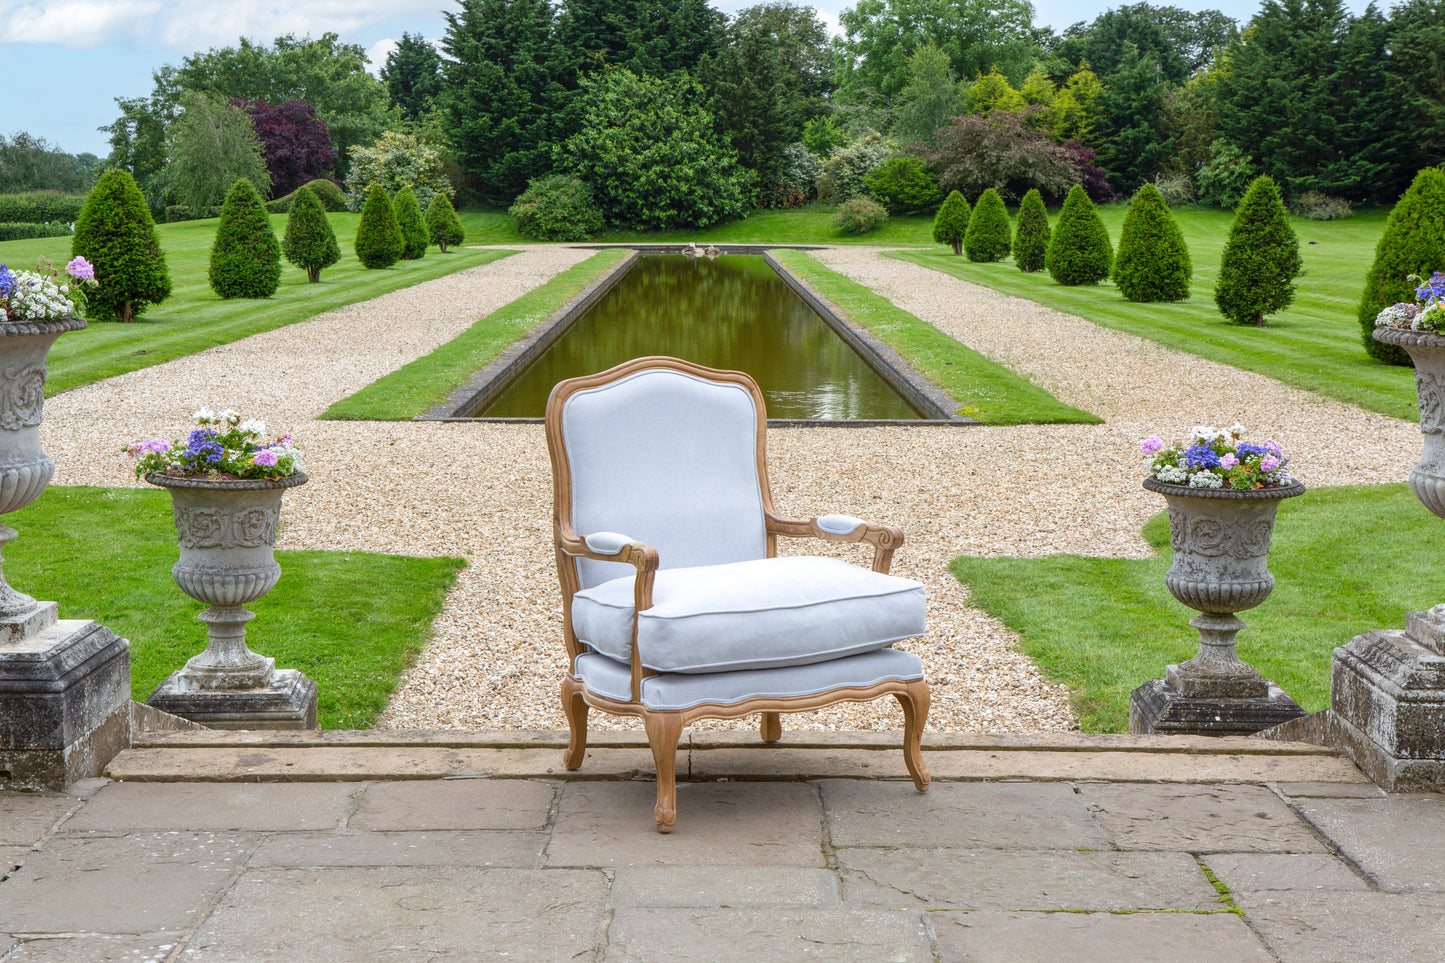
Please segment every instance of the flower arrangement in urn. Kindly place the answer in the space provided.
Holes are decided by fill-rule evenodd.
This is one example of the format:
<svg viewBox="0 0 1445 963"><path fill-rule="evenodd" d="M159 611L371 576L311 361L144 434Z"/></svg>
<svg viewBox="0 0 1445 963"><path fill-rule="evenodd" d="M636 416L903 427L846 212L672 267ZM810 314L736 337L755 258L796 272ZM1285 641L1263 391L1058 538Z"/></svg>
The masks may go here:
<svg viewBox="0 0 1445 963"><path fill-rule="evenodd" d="M1248 490L1288 486L1294 481L1285 468L1288 462L1279 443L1269 438L1258 444L1243 440L1245 428L1236 423L1226 431L1204 426L1196 426L1187 440L1167 448L1159 436L1150 436L1141 443L1142 453L1152 457L1150 472L1161 483L1204 489Z"/></svg>
<svg viewBox="0 0 1445 963"><path fill-rule="evenodd" d="M197 427L183 440L167 441L161 438L146 439L129 447L125 452L138 460L135 471L138 478L147 475L193 478L224 479L262 479L275 480L292 476L300 470L299 452L289 433L265 443L266 425L257 419L243 419L240 413L229 409L217 413L202 408L193 414Z"/></svg>
<svg viewBox="0 0 1445 963"><path fill-rule="evenodd" d="M99 286L93 266L83 257L76 257L65 266L66 273L72 281L64 281L49 259L41 258L34 271L20 270L12 271L4 264L0 264L0 321L16 322L56 320L80 316L78 303L83 304L86 292Z"/></svg>
<svg viewBox="0 0 1445 963"><path fill-rule="evenodd" d="M1389 327L1436 333L1445 332L1445 272L1436 271L1427 281L1416 275L1409 276L1408 280L1419 284L1415 291L1418 304L1403 302L1388 306L1381 310L1375 320L1375 327Z"/></svg>

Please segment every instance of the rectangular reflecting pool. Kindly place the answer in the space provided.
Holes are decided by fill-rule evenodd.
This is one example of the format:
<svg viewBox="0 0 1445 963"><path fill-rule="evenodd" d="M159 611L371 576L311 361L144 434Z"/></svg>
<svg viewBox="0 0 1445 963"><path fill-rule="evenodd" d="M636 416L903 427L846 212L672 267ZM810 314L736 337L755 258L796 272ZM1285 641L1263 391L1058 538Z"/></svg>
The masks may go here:
<svg viewBox="0 0 1445 963"><path fill-rule="evenodd" d="M672 255L649 255L639 258L630 270L491 402L462 416L493 418L542 418L551 388L561 380L596 373L636 357L666 354L709 367L747 372L757 381L765 397L769 418L824 420L915 420L923 417L770 268L760 255L725 255L713 260Z"/></svg>

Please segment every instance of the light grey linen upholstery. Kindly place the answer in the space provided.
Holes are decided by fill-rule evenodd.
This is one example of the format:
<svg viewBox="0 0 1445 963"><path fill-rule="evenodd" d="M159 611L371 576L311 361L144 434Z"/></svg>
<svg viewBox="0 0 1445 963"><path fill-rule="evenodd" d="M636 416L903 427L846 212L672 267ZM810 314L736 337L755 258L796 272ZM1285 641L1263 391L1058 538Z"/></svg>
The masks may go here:
<svg viewBox="0 0 1445 963"><path fill-rule="evenodd" d="M584 541L589 549L600 554L609 555L618 555L626 544L635 540L628 536L613 532L595 532L585 536Z"/></svg>
<svg viewBox="0 0 1445 963"><path fill-rule="evenodd" d="M570 396L562 409L562 431L571 477L573 530L578 533L621 532L658 549L661 569L717 564L765 557L765 526L757 468L757 412L751 395L740 385L707 381L679 371L652 369ZM630 574L635 570L620 563L578 559L580 586L587 588Z"/></svg>
<svg viewBox="0 0 1445 963"><path fill-rule="evenodd" d="M925 588L917 581L878 573L834 558L793 556L657 571L653 589L653 605L637 618L637 642L642 665L657 672L704 673L814 664L873 650L925 632ZM572 603L572 626L577 638L616 661L630 664L635 576L627 575L576 593Z"/></svg>
<svg viewBox="0 0 1445 963"><path fill-rule="evenodd" d="M783 698L809 696L841 687L866 687L890 680L909 681L923 678L921 660L915 655L889 648L812 665L773 669L747 670L697 675L663 674L642 679L642 703L650 709L660 711L687 709L705 703L729 705L753 698ZM628 667L599 654L582 654L575 660L574 674L592 692L622 702L630 701L630 673Z"/></svg>
<svg viewBox="0 0 1445 963"><path fill-rule="evenodd" d="M866 524L862 520L853 516L840 514L831 514L817 518L816 523L821 530L828 533L841 535L853 533L860 525Z"/></svg>

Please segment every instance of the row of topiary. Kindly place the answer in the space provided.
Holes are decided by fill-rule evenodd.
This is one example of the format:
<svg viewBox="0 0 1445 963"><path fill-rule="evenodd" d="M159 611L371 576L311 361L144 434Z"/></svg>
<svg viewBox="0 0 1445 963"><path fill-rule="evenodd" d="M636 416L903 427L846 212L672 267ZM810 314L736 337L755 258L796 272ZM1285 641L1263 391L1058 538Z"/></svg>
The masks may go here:
<svg viewBox="0 0 1445 963"><path fill-rule="evenodd" d="M1070 192L1061 211L1057 228L1051 231L1042 196L1031 189L1020 204L1016 229L1010 232L1009 215L998 192L987 188L972 208L958 191L952 192L939 209L933 225L933 240L950 245L956 255L965 253L972 262L996 262L1012 254L1019 269L1030 273L1044 268L1061 285L1093 285L1111 277L1126 300L1138 302L1172 302L1188 299L1193 266L1183 236L1164 198L1154 185L1146 183L1133 198L1125 215L1117 258L1107 231L1086 191L1077 184ZM1225 247L1214 298L1222 313L1234 323L1260 325L1266 316L1284 308L1293 300L1295 278L1302 272L1298 244L1273 180L1264 175L1253 182L1240 204Z"/></svg>

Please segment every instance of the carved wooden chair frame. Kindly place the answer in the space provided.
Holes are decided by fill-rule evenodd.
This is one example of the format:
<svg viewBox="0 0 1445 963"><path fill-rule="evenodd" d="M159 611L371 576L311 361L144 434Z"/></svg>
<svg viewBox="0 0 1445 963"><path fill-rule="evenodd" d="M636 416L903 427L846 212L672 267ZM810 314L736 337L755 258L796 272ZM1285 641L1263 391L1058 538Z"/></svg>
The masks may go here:
<svg viewBox="0 0 1445 963"><path fill-rule="evenodd" d="M778 742L782 734L780 714L815 710L842 702L868 702L892 694L904 711L905 727L903 745L906 766L918 791L926 791L931 777L921 757L921 737L930 705L930 688L926 679L885 681L866 687L841 687L811 695L782 698L754 698L731 704L704 704L681 710L652 710L641 699L642 678L656 673L643 667L638 653L636 616L633 621L630 700L624 702L591 692L571 669L584 649L571 628L572 596L581 589L576 560L582 558L630 564L636 569L634 612L651 608L653 583L660 560L657 549L637 541L627 543L617 555L594 552L574 530L571 517L572 481L563 441L562 416L565 403L575 393L615 382L641 370L673 370L713 382L738 384L751 394L757 416L756 447L757 470L764 512L767 557L775 557L778 536L817 538L830 541L867 544L873 548L872 570L887 575L893 553L905 540L897 527L864 523L845 535L823 530L816 520L789 519L777 513L772 503L766 461L766 413L764 400L755 382L744 373L716 370L669 357L642 357L595 375L561 382L553 390L546 409L545 428L553 474L555 551L563 604L564 639L570 666L561 688L562 705L571 733L563 764L569 771L579 768L585 758L588 708L641 717L657 769L656 826L660 832L670 832L676 820L675 751L684 727L699 718L735 718L760 713L760 734L764 743Z"/></svg>

